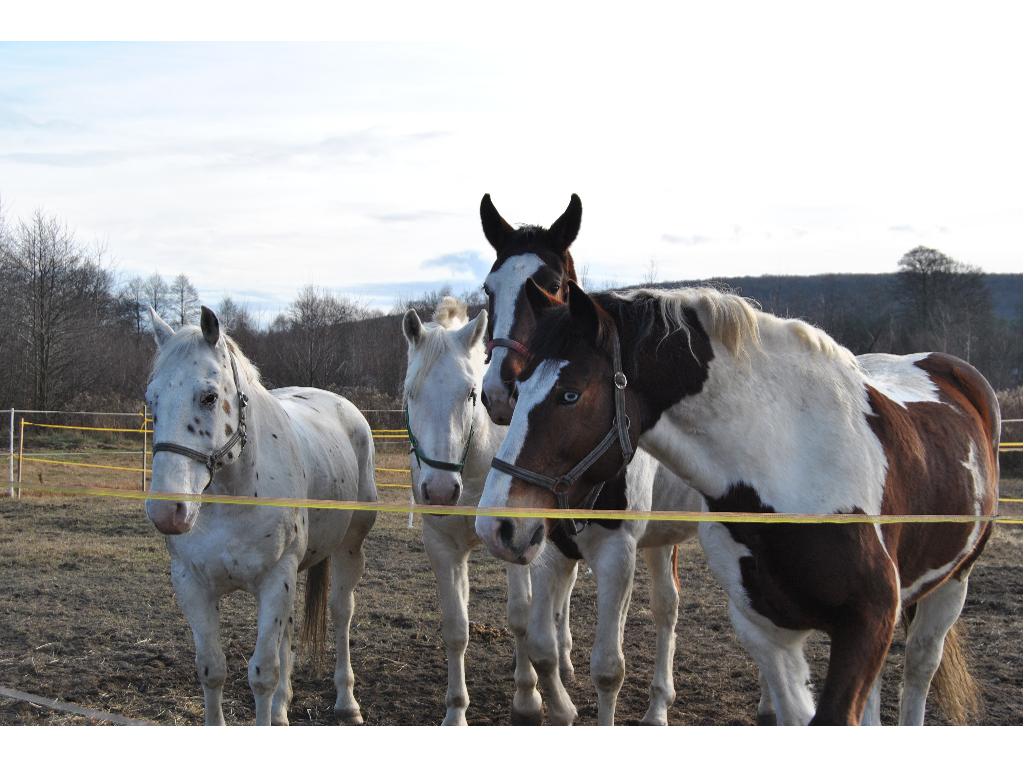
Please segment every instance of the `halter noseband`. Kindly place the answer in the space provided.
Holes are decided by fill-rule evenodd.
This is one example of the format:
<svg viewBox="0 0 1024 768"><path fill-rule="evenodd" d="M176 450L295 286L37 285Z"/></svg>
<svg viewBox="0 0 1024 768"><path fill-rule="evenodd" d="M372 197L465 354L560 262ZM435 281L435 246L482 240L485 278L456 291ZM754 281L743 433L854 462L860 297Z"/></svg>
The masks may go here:
<svg viewBox="0 0 1024 768"><path fill-rule="evenodd" d="M580 478L594 463L598 461L617 440L622 450L623 468L630 462L635 452L629 437L630 421L625 408L625 392L628 382L622 369L619 339L617 331L612 329L612 353L615 414L611 428L600 442L583 459L567 472L557 478L520 467L495 457L492 461L492 468L528 483L548 490L555 495L559 509L569 509L568 493ZM583 500L583 508L592 508L604 485L602 481Z"/></svg>
<svg viewBox="0 0 1024 768"><path fill-rule="evenodd" d="M407 401L405 408L406 425L411 445L410 452L415 454L418 466L422 467L423 462L433 468L462 474L472 442L475 426L475 412L477 400L475 389L472 395L473 405L473 411L471 415L471 424L469 432L460 460L456 463L433 459L424 454L412 430Z"/></svg>
<svg viewBox="0 0 1024 768"><path fill-rule="evenodd" d="M204 453L180 444L168 442L161 442L153 445L153 454L163 451L174 453L196 460L205 465L210 474L210 481L212 482L214 472L223 465L223 459L235 445L240 443L239 451L245 448L247 440L246 433L245 410L248 404L248 396L242 392L234 358L229 349L228 353L238 400L238 428L232 436L222 448L209 454Z"/></svg>
<svg viewBox="0 0 1024 768"><path fill-rule="evenodd" d="M485 363L489 364L495 347L504 347L516 352L528 360L532 356L528 348L520 342L511 339L501 338L496 339L492 339L486 342L485 349L486 354Z"/></svg>

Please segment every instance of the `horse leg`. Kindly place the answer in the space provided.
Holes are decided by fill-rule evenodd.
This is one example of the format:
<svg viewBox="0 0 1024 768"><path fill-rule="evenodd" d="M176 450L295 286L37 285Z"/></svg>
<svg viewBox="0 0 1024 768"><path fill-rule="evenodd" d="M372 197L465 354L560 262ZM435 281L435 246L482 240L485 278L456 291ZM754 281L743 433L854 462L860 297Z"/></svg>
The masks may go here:
<svg viewBox="0 0 1024 768"><path fill-rule="evenodd" d="M294 623L293 618L290 614L284 622L279 647L279 666L280 672L279 682L271 703L271 725L289 725L288 711L293 695L291 679L294 660L294 650L292 646L293 629Z"/></svg>
<svg viewBox="0 0 1024 768"><path fill-rule="evenodd" d="M875 680L870 690L861 720L861 725L866 726L881 726L880 712L881 700L881 674Z"/></svg>
<svg viewBox="0 0 1024 768"><path fill-rule="evenodd" d="M622 648L624 626L630 601L635 570L636 542L632 536L613 532L602 538L593 552L584 552L595 573L597 584L597 607L598 619L591 659L591 676L598 695L598 725L614 725L616 702L625 676L625 661Z"/></svg>
<svg viewBox="0 0 1024 768"><path fill-rule="evenodd" d="M570 606L572 593L577 579L578 571L578 563L575 563L570 576L564 584L564 595L558 602L555 617L559 651L559 673L564 685L575 685L575 670L571 659L572 641L570 622Z"/></svg>
<svg viewBox="0 0 1024 768"><path fill-rule="evenodd" d="M781 725L806 725L815 714L814 702L808 687L809 671L804 655L803 648L808 632L783 629L770 623L761 616L751 617L738 607L735 600L729 599L730 619L740 642L758 665L762 692L762 703L758 707L758 712L762 711L765 689L769 692L771 699L771 709L776 715L776 721Z"/></svg>
<svg viewBox="0 0 1024 768"><path fill-rule="evenodd" d="M668 725L668 708L675 702L675 692L673 678L673 668L675 649L675 632L678 615L679 595L673 572L672 545L644 548L641 552L647 564L650 575L650 597L656 632L656 657L650 693L649 708L640 723L647 725Z"/></svg>
<svg viewBox="0 0 1024 768"><path fill-rule="evenodd" d="M530 659L536 672L541 690L548 704L548 716L551 723L557 725L571 725L576 719L578 713L562 683L559 673L559 652L555 616L556 608L560 603L576 567L576 561L564 557L554 546L545 548L531 572L534 587L530 610L530 620L527 635Z"/></svg>
<svg viewBox="0 0 1024 768"><path fill-rule="evenodd" d="M855 725L860 722L872 688L879 677L883 663L890 647L895 626L898 595L894 589L891 595L891 606L881 602L873 604L870 611L853 612L840 624L831 629L831 649L828 670L817 710L811 723L823 725Z"/></svg>
<svg viewBox="0 0 1024 768"><path fill-rule="evenodd" d="M445 701L447 710L442 725L467 725L465 714L469 703L469 696L466 684L464 658L469 639L468 603L469 599L468 563L469 548L459 548L451 538L435 528L435 520L426 516L423 521L422 539L436 579L442 617L442 633L446 652L448 672L448 684Z"/></svg>
<svg viewBox="0 0 1024 768"><path fill-rule="evenodd" d="M225 725L222 707L222 697L226 674L226 659L222 649L219 633L219 612L216 595L206 590L185 572L172 566L172 580L178 603L192 630L196 653L196 669L203 690L205 725Z"/></svg>
<svg viewBox="0 0 1024 768"><path fill-rule="evenodd" d="M376 513L354 512L349 527L341 544L331 557L331 580L329 600L335 633L337 657L334 678L337 695L334 710L338 721L349 724L362 724L363 720L354 692L355 679L350 660L350 645L349 636L354 608L354 590L364 571L365 557L361 547L375 520Z"/></svg>
<svg viewBox="0 0 1024 768"><path fill-rule="evenodd" d="M256 645L248 666L250 688L254 694L257 725L272 725L272 706L275 692L278 687L282 670L280 664L280 652L282 640L288 632L288 619L292 616L297 578L297 559L287 554L263 578L257 590L258 617ZM287 713L285 709L283 724L287 724Z"/></svg>
<svg viewBox="0 0 1024 768"><path fill-rule="evenodd" d="M512 725L540 725L543 720L542 700L537 689L538 678L529 657L527 634L532 601L531 592L531 571L530 567L508 564L506 570L508 587L507 600L507 617L509 627L513 634L515 645L515 663L514 674L515 690L512 703L511 720Z"/></svg>
<svg viewBox="0 0 1024 768"><path fill-rule="evenodd" d="M913 619L908 630L906 643L903 688L900 705L900 725L923 725L927 697L933 677L942 659L946 635L958 619L963 607L969 581L965 578L951 578L918 602Z"/></svg>
<svg viewBox="0 0 1024 768"><path fill-rule="evenodd" d="M759 685L761 693L757 708L757 714L756 721L757 725L766 726L773 726L777 724L777 717L774 710L770 689L766 678L763 671L759 670Z"/></svg>

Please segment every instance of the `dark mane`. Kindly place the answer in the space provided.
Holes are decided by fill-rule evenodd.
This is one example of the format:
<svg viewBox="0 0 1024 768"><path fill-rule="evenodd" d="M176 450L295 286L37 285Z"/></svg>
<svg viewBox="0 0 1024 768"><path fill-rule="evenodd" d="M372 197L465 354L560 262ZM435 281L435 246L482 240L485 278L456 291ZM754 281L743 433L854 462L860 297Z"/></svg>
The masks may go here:
<svg viewBox="0 0 1024 768"><path fill-rule="evenodd" d="M595 345L593 339L587 338L572 324L568 304L553 307L542 314L530 339L528 346L535 361L566 357L571 350L582 344ZM598 314L598 332L596 342L596 351L611 355L611 335L626 323L638 329L641 336L646 336L652 329L657 317L657 312L645 302L627 301L609 292L590 294L602 310ZM624 362L632 357L624 347L622 351Z"/></svg>

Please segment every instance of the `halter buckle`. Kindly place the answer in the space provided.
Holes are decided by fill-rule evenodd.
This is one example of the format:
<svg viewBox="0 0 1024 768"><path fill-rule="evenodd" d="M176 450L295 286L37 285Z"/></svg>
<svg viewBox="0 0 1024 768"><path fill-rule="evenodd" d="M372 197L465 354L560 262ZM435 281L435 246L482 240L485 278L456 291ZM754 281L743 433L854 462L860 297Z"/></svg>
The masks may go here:
<svg viewBox="0 0 1024 768"><path fill-rule="evenodd" d="M622 371L617 371L613 377L613 382L615 387L620 390L623 390L627 387L628 383L627 377L625 375Z"/></svg>
<svg viewBox="0 0 1024 768"><path fill-rule="evenodd" d="M550 488L551 492L558 496L566 494L573 487L573 482L569 481L564 476L556 479Z"/></svg>

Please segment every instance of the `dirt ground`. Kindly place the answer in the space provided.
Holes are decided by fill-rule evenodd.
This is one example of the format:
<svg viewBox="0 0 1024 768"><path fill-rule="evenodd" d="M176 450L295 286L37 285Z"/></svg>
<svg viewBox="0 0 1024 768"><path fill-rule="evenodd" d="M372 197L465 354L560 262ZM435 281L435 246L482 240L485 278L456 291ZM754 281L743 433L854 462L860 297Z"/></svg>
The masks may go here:
<svg viewBox="0 0 1024 768"><path fill-rule="evenodd" d="M175 603L168 576L168 558L162 538L147 521L140 503L51 497L0 502L0 685L164 724L201 724L202 698L195 671L191 634ZM352 635L352 658L357 677L356 690L367 724L436 724L443 718L446 671L434 582L420 539L420 526L407 530L405 515L382 515L369 539L367 573L356 594L357 606ZM682 592L675 671L677 700L670 712L671 724L753 724L758 695L756 671L731 631L723 593L712 580L699 545L690 542L681 555ZM986 724L1022 725L1022 532L1018 526L999 526L973 573L964 617L975 674L983 687ZM471 635L466 664L471 703L467 717L472 724L507 724L511 703L512 638L504 625L504 574L499 563L478 550L471 559ZM644 566L640 564L626 629L627 676L619 702L617 722L635 724L646 710L655 643ZM245 667L254 642L254 601L238 592L222 601L222 633L230 671L223 706L228 723L251 723L254 712ZM593 641L595 581L583 566L573 598L574 660L577 678L570 690L584 725L596 722L596 696L589 675L589 650ZM333 687L329 673L316 674L302 662L295 668L292 724L332 724ZM64 724L84 721L30 704L0 698L0 724ZM902 655L902 631L898 634L884 674L883 722L895 723ZM816 681L821 681L828 643L817 637L807 647ZM1003 496L1021 497L1021 481L1004 481ZM404 456L386 455L381 463L401 467ZM404 490L391 489L386 498L401 500ZM930 708L929 722L942 723L941 717Z"/></svg>

